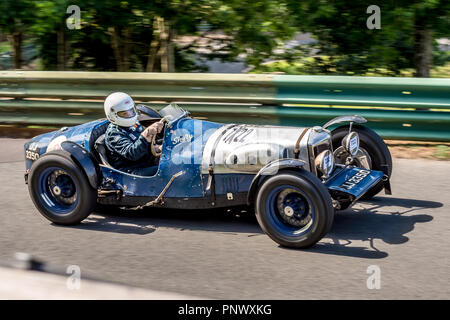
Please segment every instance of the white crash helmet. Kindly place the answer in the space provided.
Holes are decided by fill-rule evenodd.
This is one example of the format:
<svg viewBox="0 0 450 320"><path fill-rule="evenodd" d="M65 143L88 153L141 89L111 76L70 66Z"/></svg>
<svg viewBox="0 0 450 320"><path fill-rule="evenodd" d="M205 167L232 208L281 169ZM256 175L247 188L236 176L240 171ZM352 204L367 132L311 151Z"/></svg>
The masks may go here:
<svg viewBox="0 0 450 320"><path fill-rule="evenodd" d="M137 121L138 116L136 112L135 105L133 100L128 94L121 92L116 92L111 94L105 99L104 104L104 108L107 119L112 123L122 127L130 127L134 125Z"/></svg>

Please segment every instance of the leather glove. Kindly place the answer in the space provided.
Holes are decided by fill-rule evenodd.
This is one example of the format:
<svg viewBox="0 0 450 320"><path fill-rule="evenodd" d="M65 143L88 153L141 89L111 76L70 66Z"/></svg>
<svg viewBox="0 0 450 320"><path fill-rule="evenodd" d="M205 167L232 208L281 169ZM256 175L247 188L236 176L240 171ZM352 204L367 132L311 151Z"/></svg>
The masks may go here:
<svg viewBox="0 0 450 320"><path fill-rule="evenodd" d="M150 142L152 141L153 136L161 132L164 126L165 125L161 122L157 122L155 123L154 123L145 129L142 133L142 134L147 141Z"/></svg>

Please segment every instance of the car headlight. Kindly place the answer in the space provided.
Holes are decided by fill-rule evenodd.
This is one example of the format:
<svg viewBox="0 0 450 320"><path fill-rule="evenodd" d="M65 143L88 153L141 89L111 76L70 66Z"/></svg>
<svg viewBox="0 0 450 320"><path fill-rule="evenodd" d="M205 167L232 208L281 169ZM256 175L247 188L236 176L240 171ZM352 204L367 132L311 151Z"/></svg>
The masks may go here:
<svg viewBox="0 0 450 320"><path fill-rule="evenodd" d="M352 156L354 156L358 153L359 149L360 140L359 139L359 135L355 132L351 132L345 136L342 141L342 145L345 150Z"/></svg>
<svg viewBox="0 0 450 320"><path fill-rule="evenodd" d="M315 158L315 165L318 170L326 177L330 175L333 170L335 165L334 160L333 154L330 150L326 150L322 152Z"/></svg>

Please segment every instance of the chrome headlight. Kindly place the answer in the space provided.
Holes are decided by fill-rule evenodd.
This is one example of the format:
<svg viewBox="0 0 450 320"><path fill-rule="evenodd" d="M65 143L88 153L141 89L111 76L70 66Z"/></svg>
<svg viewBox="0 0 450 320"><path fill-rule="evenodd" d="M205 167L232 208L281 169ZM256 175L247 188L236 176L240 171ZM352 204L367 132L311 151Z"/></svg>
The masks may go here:
<svg viewBox="0 0 450 320"><path fill-rule="evenodd" d="M326 150L322 152L315 158L315 165L318 170L326 177L330 175L333 170L335 165L334 160L333 154L330 150Z"/></svg>
<svg viewBox="0 0 450 320"><path fill-rule="evenodd" d="M345 136L342 141L342 145L345 150L352 156L354 156L358 153L359 149L360 140L359 139L359 135L355 132L351 132Z"/></svg>

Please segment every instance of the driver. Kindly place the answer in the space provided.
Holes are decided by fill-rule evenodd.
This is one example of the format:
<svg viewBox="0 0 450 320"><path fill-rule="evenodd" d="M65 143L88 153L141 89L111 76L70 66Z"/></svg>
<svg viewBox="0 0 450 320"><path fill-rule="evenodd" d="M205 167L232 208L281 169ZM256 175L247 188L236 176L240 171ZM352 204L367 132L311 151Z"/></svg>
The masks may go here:
<svg viewBox="0 0 450 320"><path fill-rule="evenodd" d="M105 134L105 142L106 146L109 151L109 161L114 168L136 175L147 176L153 176L157 171L158 165L149 165L154 163L154 158L150 150L152 139L156 134L161 132L163 128L163 123L159 122L154 123L144 130L138 121L133 99L128 94L120 92L111 93L105 100L104 105L105 114L110 123ZM161 152L161 146L157 145L157 151Z"/></svg>

